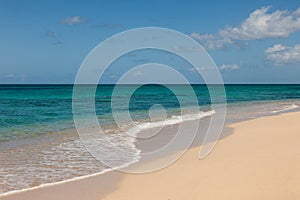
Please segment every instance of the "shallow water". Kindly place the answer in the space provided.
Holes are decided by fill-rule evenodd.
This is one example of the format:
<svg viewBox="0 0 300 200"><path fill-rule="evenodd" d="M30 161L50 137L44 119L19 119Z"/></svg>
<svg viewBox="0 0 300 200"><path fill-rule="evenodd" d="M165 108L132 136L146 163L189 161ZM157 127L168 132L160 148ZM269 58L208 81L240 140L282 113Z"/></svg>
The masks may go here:
<svg viewBox="0 0 300 200"><path fill-rule="evenodd" d="M68 85L54 86L23 86L17 85L5 86L1 85L0 90L0 142L0 193L38 186L47 183L52 183L109 170L109 168L98 161L86 151L77 134L72 117L72 86ZM117 144L118 148L122 149L127 153L121 154L106 147L104 138L100 137L92 141L114 167L118 167L137 162L140 158L140 153L151 151L165 144L173 138L177 128L176 124L191 120L200 120L200 130L199 135L203 135L209 123L209 118L213 113L210 109L210 101L207 88L201 85L193 86L202 112L193 109L195 105L190 100L189 95L186 91L184 86L176 86L180 96L184 99L183 114L181 115L180 105L173 93L165 87L153 85L146 86L138 89L130 98L129 112L135 123L124 120L119 128L115 123L111 111L111 94L113 89L112 85L98 87L95 102L97 117L105 132L105 137ZM226 87L228 106L226 123L230 123L290 111L299 110L300 100L300 85L230 85ZM122 113L126 107L122 103L124 99L130 97L130 86L124 86L116 101L116 111ZM136 140L135 135L146 135L149 129L156 129L165 126L156 137L149 140L140 139ZM151 118L149 118L149 109L156 104L163 106L166 112L158 112L154 109ZM202 143L200 138L198 143Z"/></svg>

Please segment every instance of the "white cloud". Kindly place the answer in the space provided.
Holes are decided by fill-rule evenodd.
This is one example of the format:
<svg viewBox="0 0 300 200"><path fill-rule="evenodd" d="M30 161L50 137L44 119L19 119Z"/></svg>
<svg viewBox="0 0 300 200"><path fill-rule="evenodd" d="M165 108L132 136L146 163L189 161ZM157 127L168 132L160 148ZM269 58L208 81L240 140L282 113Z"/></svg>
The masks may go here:
<svg viewBox="0 0 300 200"><path fill-rule="evenodd" d="M272 13L268 13L270 7L263 7L258 9L251 13L249 17L245 20L237 27L227 27L219 32L219 35L226 38L230 38L240 40L253 40L258 39L269 38L288 37L292 33L300 30L300 20L299 9L293 12L288 11L286 10L282 11L278 10Z"/></svg>
<svg viewBox="0 0 300 200"><path fill-rule="evenodd" d="M225 48L229 45L233 45L240 46L239 43L244 41L261 39L270 38L276 38L287 37L291 34L295 32L300 31L300 7L296 11L278 10L269 13L270 7L263 7L256 10L251 13L248 18L243 21L239 26L235 27L227 26L226 28L222 29L216 34L207 34L191 33L191 37L197 40L207 48L212 50Z"/></svg>
<svg viewBox="0 0 300 200"><path fill-rule="evenodd" d="M296 44L294 47L284 46L280 44L277 44L265 50L265 54L267 59L270 61L272 61L275 65L294 64L300 64L300 44Z"/></svg>
<svg viewBox="0 0 300 200"><path fill-rule="evenodd" d="M187 70L191 72L200 71L204 71L215 70L218 68L212 67L206 67L203 66L199 67L193 67Z"/></svg>
<svg viewBox="0 0 300 200"><path fill-rule="evenodd" d="M239 69L239 65L235 64L224 64L220 66L219 69L222 70L235 70Z"/></svg>
<svg viewBox="0 0 300 200"><path fill-rule="evenodd" d="M216 37L214 35L210 34L205 34L201 35L198 33L194 32L189 35L195 39L201 40L208 39L213 39Z"/></svg>
<svg viewBox="0 0 300 200"><path fill-rule="evenodd" d="M219 35L206 34L202 34L202 35L198 33L194 32L189 36L197 40L207 48L211 50L222 49L227 48L225 47L229 44L233 44L233 41L229 38L224 38L217 36Z"/></svg>
<svg viewBox="0 0 300 200"><path fill-rule="evenodd" d="M171 50L172 50L178 53L183 52L198 52L203 51L203 49L197 46L196 47L188 46L173 46Z"/></svg>
<svg viewBox="0 0 300 200"><path fill-rule="evenodd" d="M189 69L187 70L191 72L199 71L203 71L218 70L216 69L223 70L229 70L227 71L235 70L239 69L239 66L236 64L224 64L219 67L218 68L214 67L204 67L204 66L193 68L195 67L193 67Z"/></svg>
<svg viewBox="0 0 300 200"><path fill-rule="evenodd" d="M64 19L61 20L62 25L63 24L72 25L86 23L87 21L87 19L79 16L74 16L72 17L68 17Z"/></svg>
<svg viewBox="0 0 300 200"><path fill-rule="evenodd" d="M286 47L280 44L278 44L274 45L274 46L269 48L265 50L265 53L269 54L270 53L281 51L286 49Z"/></svg>

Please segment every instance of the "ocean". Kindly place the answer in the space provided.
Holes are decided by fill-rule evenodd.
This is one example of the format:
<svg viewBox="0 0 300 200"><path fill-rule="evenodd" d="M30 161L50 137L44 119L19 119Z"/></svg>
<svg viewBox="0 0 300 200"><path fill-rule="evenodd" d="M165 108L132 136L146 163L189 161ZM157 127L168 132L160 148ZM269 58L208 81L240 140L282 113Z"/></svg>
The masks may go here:
<svg viewBox="0 0 300 200"><path fill-rule="evenodd" d="M61 181L73 180L78 178L108 171L111 169L99 162L88 153L82 144L78 136L74 125L72 109L72 99L73 85L0 85L0 194L36 187L46 184L54 184ZM146 85L140 87L131 95L132 85L123 85L117 97L111 98L115 85L99 85L95 95L95 110L99 123L104 128L106 135L119 144L119 148L129 149L133 153L129 155L115 155L113 150L103 149L103 154L109 156L119 156L114 164L116 168L129 165L138 161L140 150L137 139L124 133L116 124L112 111L112 100L116 106L113 111L121 113L126 111L127 106L123 106L125 98L130 98L128 107L130 115L135 124L127 122L125 118L122 124L128 132L138 134L148 129L163 126L171 126L186 120L204 119L214 114L211 108L211 102L208 90L205 85L191 85L197 97L197 105L192 101L185 85L172 85L177 91L176 96L167 86L155 85ZM299 110L300 100L300 85L225 85L227 102L227 111L226 124L264 116L279 114L288 111ZM163 107L165 112L156 112L155 106L159 108ZM177 100L178 95L183 100L183 104ZM199 106L201 110L194 110L195 106Z"/></svg>

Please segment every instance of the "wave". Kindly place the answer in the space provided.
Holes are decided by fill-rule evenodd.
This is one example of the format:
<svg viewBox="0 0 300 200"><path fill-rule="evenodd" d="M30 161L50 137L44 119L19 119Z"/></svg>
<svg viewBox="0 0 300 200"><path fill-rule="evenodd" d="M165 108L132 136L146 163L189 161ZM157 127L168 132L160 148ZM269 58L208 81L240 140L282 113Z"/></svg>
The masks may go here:
<svg viewBox="0 0 300 200"><path fill-rule="evenodd" d="M146 129L150 129L155 128L172 125L179 124L186 121L190 121L200 119L215 114L215 111L213 110L211 111L207 111L205 112L201 111L197 113L193 114L186 114L181 116L175 115L174 115L170 118L168 118L164 120L152 122L144 122L140 124L138 124L134 126L127 131L127 134L135 137L137 134Z"/></svg>
<svg viewBox="0 0 300 200"><path fill-rule="evenodd" d="M112 171L116 170L129 166L129 165L135 163L134 162L127 164L127 163L121 166L114 168L106 169L100 172L87 175L76 177L69 179L64 180L50 183L45 183L38 186L16 190L14 190L0 194L0 197L9 196L7 195L17 194L22 192L31 191L36 189L43 188L51 186L58 185L74 181L81 180L87 178L93 177L96 176Z"/></svg>
<svg viewBox="0 0 300 200"><path fill-rule="evenodd" d="M17 189L5 192L0 194L0 198L1 197L22 192L29 191L50 186L57 185L65 183L79 180L103 174L114 170L118 170L126 167L139 161L140 157L140 150L136 148L135 144L136 138L131 136L136 135L142 131L148 129L177 124L187 121L197 120L215 114L214 110L211 111L194 113L192 114L185 114L181 116L177 115L173 115L173 116L164 120L152 122L141 122L132 126L128 130L127 134L122 133L108 134L105 136L110 138L113 141L117 141L120 148L132 150L131 154L118 156L125 156L131 155L131 159L124 159L117 167L117 164L110 168L104 168L100 171L86 175L79 176L68 178L64 180L56 181L48 183L43 183L37 186L21 189ZM66 142L61 144L56 147L54 156L58 153L63 156L63 152L70 152L68 153L79 155L76 148L77 146L73 143L80 142L76 140L74 141ZM54 157L50 157L46 154L44 155L49 157L44 157L44 164L48 164L50 165L55 163L49 163L46 161L54 161L57 159ZM99 141L93 141L96 142L103 143L99 137ZM109 151L110 155L112 156L113 152ZM28 177L29 179L32 177ZM70 157L67 158L71 159ZM61 172L64 173L64 171Z"/></svg>
<svg viewBox="0 0 300 200"><path fill-rule="evenodd" d="M277 113L286 111L295 109L299 107L299 106L295 104L290 104L292 105L286 105L281 108L279 110L275 110L271 112L273 113Z"/></svg>

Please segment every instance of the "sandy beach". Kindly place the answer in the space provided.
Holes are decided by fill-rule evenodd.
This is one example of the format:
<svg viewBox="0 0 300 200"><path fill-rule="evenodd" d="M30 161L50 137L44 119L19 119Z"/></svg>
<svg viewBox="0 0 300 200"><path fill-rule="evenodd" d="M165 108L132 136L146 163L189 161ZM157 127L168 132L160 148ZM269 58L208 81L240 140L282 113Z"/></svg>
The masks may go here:
<svg viewBox="0 0 300 200"><path fill-rule="evenodd" d="M156 172L138 175L114 172L96 176L80 180L37 189L1 197L0 200L41 200L56 199L75 200L87 199L91 200L102 199L108 200L159 199L179 200L184 199L267 199L273 200L292 199L300 199L300 125L299 121L300 117L300 112L296 112L273 116L260 118L230 125L234 132L227 137L219 141L213 151L203 160L198 159L199 147L195 147L187 151L177 162L166 168ZM159 162L158 159L152 162Z"/></svg>
<svg viewBox="0 0 300 200"><path fill-rule="evenodd" d="M300 1L267 0L253 1L197 1L193 0L177 1L68 1L0 0L1 43L0 68L0 200L213 200L300 200Z"/></svg>

